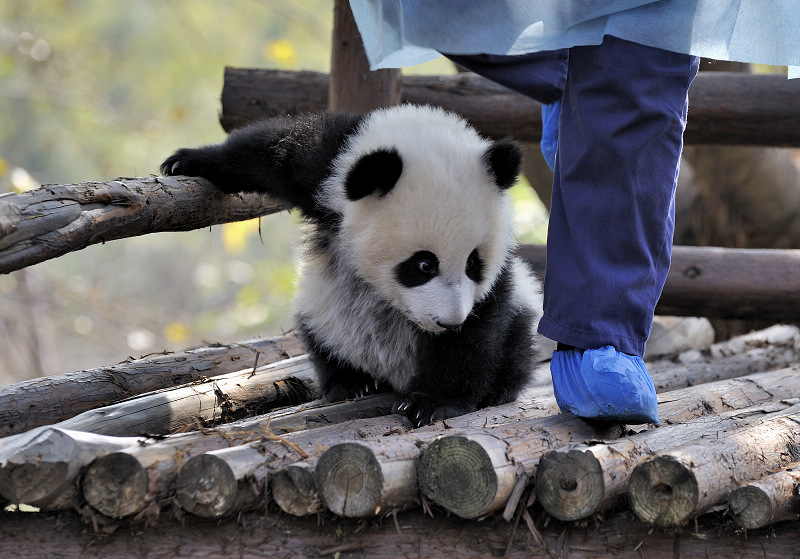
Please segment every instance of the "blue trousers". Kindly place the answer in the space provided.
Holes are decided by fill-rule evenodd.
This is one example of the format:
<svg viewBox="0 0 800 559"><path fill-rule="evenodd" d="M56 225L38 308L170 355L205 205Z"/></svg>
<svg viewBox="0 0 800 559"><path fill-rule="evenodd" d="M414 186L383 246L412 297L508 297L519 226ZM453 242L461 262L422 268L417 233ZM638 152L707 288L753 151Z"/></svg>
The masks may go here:
<svg viewBox="0 0 800 559"><path fill-rule="evenodd" d="M674 223L674 198L687 111L687 91L697 72L698 58L606 36L602 44L519 56L471 55L446 55L454 61L486 77L545 104L561 101L547 248L547 265L544 286L544 314L538 329L542 335L567 345L589 350L609 345L624 353L642 356L652 324L654 310L669 271Z"/></svg>

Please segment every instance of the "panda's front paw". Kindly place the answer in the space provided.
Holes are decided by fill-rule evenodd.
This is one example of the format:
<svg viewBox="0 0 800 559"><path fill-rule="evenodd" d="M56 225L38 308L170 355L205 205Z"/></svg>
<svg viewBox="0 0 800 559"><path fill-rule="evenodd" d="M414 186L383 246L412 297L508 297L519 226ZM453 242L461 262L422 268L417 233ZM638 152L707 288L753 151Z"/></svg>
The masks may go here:
<svg viewBox="0 0 800 559"><path fill-rule="evenodd" d="M191 176L196 176L210 178L208 175L212 172L213 167L202 149L187 148L183 148L178 150L161 164L160 168L162 173L166 176L174 176L178 175Z"/></svg>
<svg viewBox="0 0 800 559"><path fill-rule="evenodd" d="M368 395L386 392L391 390L391 387L374 379L370 376L363 373L353 373L346 375L338 375L329 381L325 392L326 398L331 402L350 400Z"/></svg>
<svg viewBox="0 0 800 559"><path fill-rule="evenodd" d="M427 425L435 421L465 414L477 410L476 406L468 402L440 399L417 391L408 395L402 396L392 411L406 415L415 427Z"/></svg>

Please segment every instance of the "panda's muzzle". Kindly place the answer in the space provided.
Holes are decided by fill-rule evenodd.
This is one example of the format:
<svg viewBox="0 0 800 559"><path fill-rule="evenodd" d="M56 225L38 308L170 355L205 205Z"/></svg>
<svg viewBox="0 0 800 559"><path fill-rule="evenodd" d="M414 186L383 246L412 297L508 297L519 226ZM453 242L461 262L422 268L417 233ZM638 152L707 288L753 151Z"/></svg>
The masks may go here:
<svg viewBox="0 0 800 559"><path fill-rule="evenodd" d="M443 322L438 321L437 320L436 325L442 328L451 331L459 330L462 325L462 323L454 324L443 323Z"/></svg>

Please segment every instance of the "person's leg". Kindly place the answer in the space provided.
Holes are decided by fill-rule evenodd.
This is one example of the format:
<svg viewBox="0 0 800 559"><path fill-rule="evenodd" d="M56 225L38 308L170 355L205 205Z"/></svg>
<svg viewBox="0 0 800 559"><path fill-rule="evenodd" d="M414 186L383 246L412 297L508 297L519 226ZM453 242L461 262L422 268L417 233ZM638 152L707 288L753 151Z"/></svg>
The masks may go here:
<svg viewBox="0 0 800 559"><path fill-rule="evenodd" d="M697 71L697 58L607 37L601 45L571 48L559 124L559 137L548 238L544 312L538 332L565 345L578 348L577 353L555 352L552 369L557 396L561 383L563 407L585 417L657 422L653 385L641 359L652 324L653 312L669 270L674 219L674 195L686 117L688 88ZM582 350L613 347L622 369L613 381L606 373L614 369L608 354L585 356ZM578 384L576 391L589 390L572 403L563 382ZM588 361L604 363L598 371ZM585 407L581 400L598 400ZM579 359L581 374L574 368Z"/></svg>

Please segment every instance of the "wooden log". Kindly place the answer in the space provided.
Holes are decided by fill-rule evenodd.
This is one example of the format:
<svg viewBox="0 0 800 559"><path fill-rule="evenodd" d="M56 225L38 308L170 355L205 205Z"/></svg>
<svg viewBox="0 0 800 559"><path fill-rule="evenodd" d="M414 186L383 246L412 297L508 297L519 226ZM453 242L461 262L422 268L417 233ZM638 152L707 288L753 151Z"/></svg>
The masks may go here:
<svg viewBox="0 0 800 559"><path fill-rule="evenodd" d="M459 452L440 451L434 453L434 444L444 446L449 437L463 437L466 433L454 433L441 438L431 444L420 460L417 480L423 495L457 515L472 518L483 516L504 505L509 499L514 483L506 481L507 471L521 467L521 472L534 480L539 460L545 453L572 443L613 438L639 430L648 430L648 426L627 427L588 423L569 414L519 421L509 425L497 427L485 432L498 440L487 444L474 441L470 444L452 444ZM663 424L680 423L725 410L742 409L760 402L772 402L775 393L791 394L796 384L784 390L781 384L792 376L797 376L796 371L786 370L768 375L733 379L659 394L659 414ZM484 465L482 476L458 479L455 473L466 460L465 453L472 453L471 463ZM482 496L486 487L497 492L491 499ZM496 445L505 446L505 453L497 452ZM452 472L447 476L440 476L440 472ZM575 489L571 481L566 490Z"/></svg>
<svg viewBox="0 0 800 559"><path fill-rule="evenodd" d="M800 146L800 85L782 75L755 75L740 73L714 72L698 74L689 91L689 116L684 137L686 144L700 144ZM450 76L404 76L400 87L402 102L440 106L463 115L483 134L495 138L512 135L526 142L538 142L541 137L540 104L473 74L459 74ZM226 68L222 97L221 124L228 131L249 121L299 110L320 111L326 108L325 93L328 89L328 75L308 72L297 73L266 70L251 70ZM302 98L298 100L297 90L304 92Z"/></svg>
<svg viewBox="0 0 800 559"><path fill-rule="evenodd" d="M679 424L669 425L613 441L579 444L552 451L543 455L536 470L536 490L537 500L550 515L560 520L571 521L589 517L617 504L626 491L627 484L634 467L649 456L692 442L714 433L749 425L762 420L766 415L788 410L791 404L778 401L770 401L764 404L702 417Z"/></svg>
<svg viewBox="0 0 800 559"><path fill-rule="evenodd" d="M83 477L83 494L89 504L104 515L114 518L137 514L150 518L157 516L163 503L169 500L174 489L178 470L194 457L217 450L252 443L262 455L263 460L253 463L252 471L279 457L286 459L285 463L276 465L275 469L300 460L306 456L320 452L343 439L395 430L406 431L409 427L408 421L397 415L386 416L395 400L390 394L360 399L356 402L349 402L325 406L321 415L334 418L337 414L363 418L377 417L372 420L350 420L320 427L320 422L307 422L309 430L276 435L282 424L282 418L257 417L228 424L207 431L176 435L151 445L129 448L100 457L90 465ZM220 500L235 507L246 500L229 499L223 495ZM206 490L210 492L214 484L203 480ZM191 493L187 481L183 481L184 493ZM198 493L199 497L207 503L212 497ZM231 453L246 452L253 456L246 447ZM289 416L286 420L296 426L296 420ZM114 474L122 470L127 472L125 477ZM221 510L221 505L206 510ZM258 483L252 476L247 482ZM147 483L141 484L138 479L146 479ZM198 510L202 510L203 504L197 504ZM211 478L212 474L207 471L206 476ZM225 471L222 467L215 472Z"/></svg>
<svg viewBox="0 0 800 559"><path fill-rule="evenodd" d="M117 239L164 231L186 231L223 223L248 219L280 211L287 208L263 195L249 194L229 195L221 192L204 179L184 177L149 177L145 178L122 178L108 182L91 182L69 185L47 185L22 193L8 193L0 196L0 274L7 273L95 244Z"/></svg>
<svg viewBox="0 0 800 559"><path fill-rule="evenodd" d="M91 409L112 404L126 398L244 369L264 365L303 354L306 350L295 335L253 339L235 343L202 347L181 352L147 357L105 367L29 380L0 388L0 438L21 433L40 426L59 422Z"/></svg>
<svg viewBox="0 0 800 559"><path fill-rule="evenodd" d="M419 503L415 471L420 448L413 441L397 439L385 442L380 450L376 452L376 445L381 445L382 441L372 441L368 447L360 442L346 442L331 447L320 457L315 470L316 485L320 496L326 507L339 516L356 518L377 515L398 510L404 510ZM379 452L383 458L378 460L375 455Z"/></svg>
<svg viewBox="0 0 800 559"><path fill-rule="evenodd" d="M772 473L733 490L728 497L728 509L738 525L747 529L755 529L778 522L790 520L797 520L800 516L800 501L797 496L800 488L800 473L797 469L797 463L789 469Z"/></svg>
<svg viewBox="0 0 800 559"><path fill-rule="evenodd" d="M793 322L800 320L800 293L792 279L800 273L800 250L778 249L731 249L727 248L674 246L672 253L672 262L664 288L655 310L656 314L682 316L702 316L720 318L754 318ZM528 261L546 265L546 248L540 245L526 245L520 248L520 255Z"/></svg>
<svg viewBox="0 0 800 559"><path fill-rule="evenodd" d="M758 424L719 434L719 438L687 445L665 452L638 465L631 474L628 486L628 495L632 510L642 520L660 526L668 527L677 526L691 517L723 502L729 492L739 485L760 476L762 472L781 468L800 458L797 442L800 437L800 412L766 419Z"/></svg>
<svg viewBox="0 0 800 559"><path fill-rule="evenodd" d="M396 514L396 519L378 522L344 519L319 523L317 518L292 518L278 512L264 511L243 514L236 522L186 516L180 519L166 517L148 528L115 522L105 527L108 533L97 533L76 512L58 513L0 513L0 557L58 557L62 559L104 559L110 557L128 557L135 553L149 557L191 557L199 559L227 559L232 556L295 557L368 557L378 559L398 557L454 557L470 559L505 556L511 559L594 559L610 557L622 559L672 559L679 557L757 559L794 559L798 550L797 527L795 523L782 523L768 529L750 531L746 534L719 523L700 522L697 528L674 532L655 530L626 512L608 516L603 521L572 525L538 520L531 523L539 536L538 541L523 525L512 535L513 526L496 514L478 523L438 513L432 518L417 511Z"/></svg>
<svg viewBox="0 0 800 559"><path fill-rule="evenodd" d="M348 0L335 0L334 4L331 61L331 73L327 109L365 113L377 108L400 104L400 69L383 69L371 72L363 46Z"/></svg>
<svg viewBox="0 0 800 559"><path fill-rule="evenodd" d="M286 513L295 516L307 516L321 512L326 509L317 490L315 475L316 459L311 459L290 465L274 474L271 478L269 483L271 490L272 500Z"/></svg>
<svg viewBox="0 0 800 559"><path fill-rule="evenodd" d="M144 443L145 439L134 437L113 437L41 426L5 442L0 449L0 494L10 502L29 505L47 509L60 509L72 507L77 501L77 488L74 481L80 471L98 456L135 445Z"/></svg>
<svg viewBox="0 0 800 559"><path fill-rule="evenodd" d="M320 396L316 375L306 356L299 356L267 365L263 367L230 373L180 387L146 394L113 405L91 410L59 423L59 427L116 436L145 435L163 435L190 427L195 428L247 416L260 415L274 408L309 401Z"/></svg>

